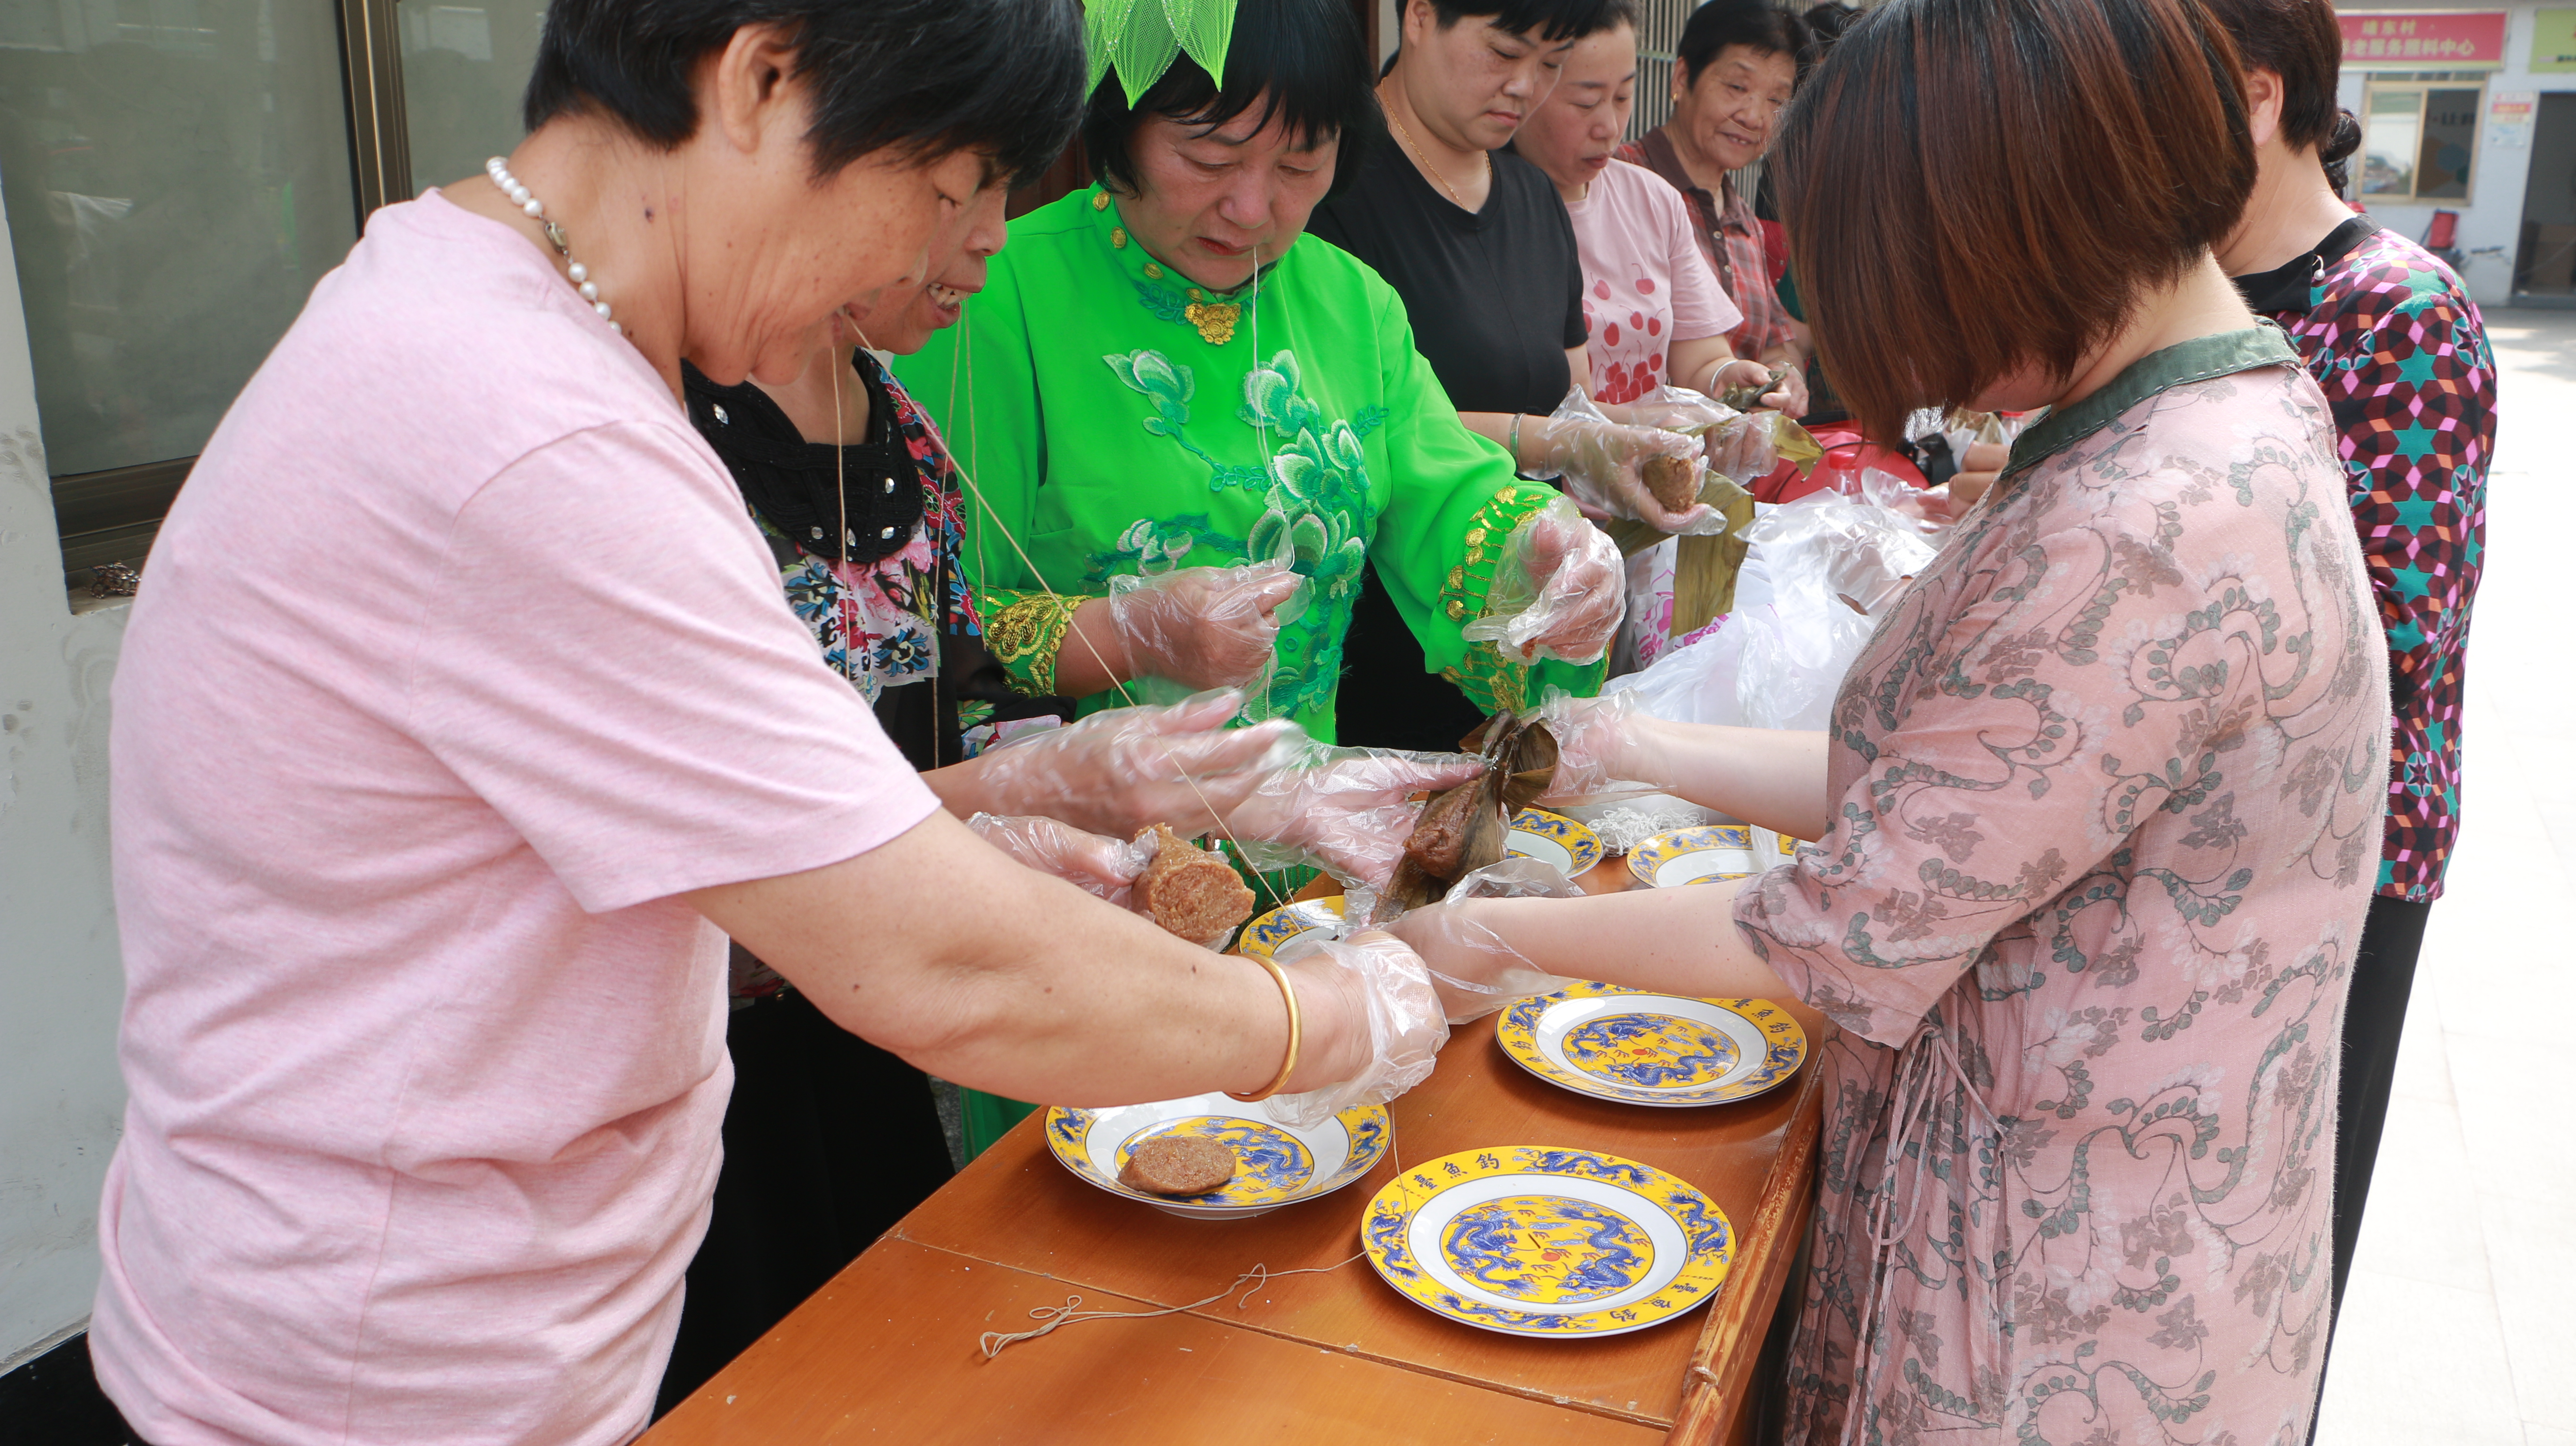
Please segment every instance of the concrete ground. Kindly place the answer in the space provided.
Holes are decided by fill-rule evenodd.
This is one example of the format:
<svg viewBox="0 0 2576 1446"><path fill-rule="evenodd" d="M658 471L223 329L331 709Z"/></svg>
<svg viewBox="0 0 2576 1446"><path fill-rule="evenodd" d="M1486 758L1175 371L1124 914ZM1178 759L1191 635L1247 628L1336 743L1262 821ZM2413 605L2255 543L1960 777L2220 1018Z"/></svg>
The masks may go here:
<svg viewBox="0 0 2576 1446"><path fill-rule="evenodd" d="M2576 313L2497 309L2486 318L2500 369L2500 437L2489 490L2488 547L2468 653L2462 836L2424 942L2383 1146L2326 1387L2317 1441L2326 1446L2576 1446L2576 1112L2551 1082L2549 1060L2576 1061L2576 930L2576 766L2576 695L2576 458Z"/></svg>

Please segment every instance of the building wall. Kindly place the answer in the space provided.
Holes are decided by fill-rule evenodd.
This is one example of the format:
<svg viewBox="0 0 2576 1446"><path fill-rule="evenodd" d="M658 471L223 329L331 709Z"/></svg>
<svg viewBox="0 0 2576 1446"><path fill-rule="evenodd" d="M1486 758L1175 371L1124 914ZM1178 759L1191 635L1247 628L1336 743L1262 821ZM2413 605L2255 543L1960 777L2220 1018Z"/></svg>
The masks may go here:
<svg viewBox="0 0 2576 1446"><path fill-rule="evenodd" d="M96 1223L103 1172L119 1132L125 1094L113 1051L123 980L109 879L106 774L109 686L129 607L121 603L73 614L66 600L14 259L0 244L0 1370L35 1354L85 1324L97 1276Z"/></svg>
<svg viewBox="0 0 2576 1446"><path fill-rule="evenodd" d="M2504 149L2489 145L2482 118L2480 139L2473 164L2470 201L2437 203L2460 213L2456 244L2464 255L2489 247L2502 248L2499 257L2468 257L2462 269L2474 299L2483 307L2509 302L2515 251L2518 245L2528 177L2568 176L2570 158L2536 164L2539 148ZM2576 92L2576 73L2533 74L2529 69L2539 5L2505 7L2508 20L2505 68L2487 76L2487 99L2500 91ZM2368 203L2371 215L2390 228L2412 237L2423 237L2431 223L2436 204L2386 205ZM2495 11L2499 6L2353 3L2347 0L2336 8L2345 15L2387 10L2414 13L2439 10ZM2341 104L2359 114L2367 73L2347 68L2342 77Z"/></svg>

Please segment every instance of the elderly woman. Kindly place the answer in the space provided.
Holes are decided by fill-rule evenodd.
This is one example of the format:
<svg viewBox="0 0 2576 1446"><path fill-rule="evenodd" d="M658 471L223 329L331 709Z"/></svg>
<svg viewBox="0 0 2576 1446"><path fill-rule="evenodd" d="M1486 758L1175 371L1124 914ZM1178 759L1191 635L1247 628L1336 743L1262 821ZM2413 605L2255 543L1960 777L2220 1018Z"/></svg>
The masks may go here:
<svg viewBox="0 0 2576 1446"><path fill-rule="evenodd" d="M1841 1026L1819 1053L1829 1118L1808 1282L1787 1367L1788 1441L2298 1441L2312 1410L2325 1321L2337 1031L2370 891L2384 785L2386 669L2321 395L2279 333L2250 315L2210 255L2239 217L2255 174L2242 78L2226 35L2194 0L1897 0L1855 24L1810 82L1776 153L1794 249L1842 395L1873 428L1925 405L2055 409L2019 439L2004 480L1888 613L1847 677L1825 734L1687 727L1626 715L1606 701L1560 705L1569 784L1641 778L1812 843L1775 871L1733 883L1578 900L1477 901L1399 921L1434 967L1513 953L1552 971L1701 995L1801 997ZM1934 231L1874 225L1875 215L1939 215L1939 190L1960 174L1986 177L1992 202ZM2042 275L2055 286L1962 288L1961 278Z"/></svg>
<svg viewBox="0 0 2576 1446"><path fill-rule="evenodd" d="M1667 181L1615 155L1633 110L1638 66L1636 20L1628 0L1614 0L1600 28L1580 37L1563 58L1558 84L1513 137L1512 150L1550 180L1572 223L1581 261L1590 394L1598 403L1624 404L1669 383L1714 395L1732 386L1767 379L1760 362L1735 359L1727 337L1744 319L1698 248L1686 202Z"/></svg>
<svg viewBox="0 0 2576 1446"><path fill-rule="evenodd" d="M140 1438L164 1446L241 1442L624 1442L644 1425L707 1204L727 1090L725 936L737 938L846 1027L947 1078L1041 1098L1107 1103L1214 1090L1307 1092L1305 1110L1400 1087L1441 1032L1418 961L1389 943L1346 946L1272 974L1214 956L1001 854L945 813L783 601L776 562L679 402L682 358L719 383L798 375L842 309L913 284L944 226L988 184L1051 158L1070 132L1079 74L1075 11L1065 0L554 1L527 100L528 140L489 173L379 212L229 413L167 525L120 666L113 750L116 875L129 990L120 1043L130 1103L102 1202L103 1273L89 1343L102 1385Z"/></svg>
<svg viewBox="0 0 2576 1446"><path fill-rule="evenodd" d="M1613 0L1600 28L1582 36L1564 56L1557 86L1513 137L1513 150L1545 173L1563 202L1580 250L1591 396L1612 418L1631 419L1630 405L1670 384L1714 396L1739 385L1764 383L1770 372L1760 361L1736 358L1729 337L1745 320L1698 246L1688 202L1663 178L1616 155L1633 107L1638 65L1636 21L1628 0ZM1612 672L1649 665L1677 637L1703 627L1732 600L1732 574L1747 550L1740 538L1710 536L1658 541L1627 558L1628 611ZM1676 580L1686 548L1695 585L1683 615L1676 616ZM1774 404L1795 405L1799 396L1775 394ZM1737 519L1750 520L1747 498Z"/></svg>
<svg viewBox="0 0 2576 1446"><path fill-rule="evenodd" d="M1814 43L1801 19L1766 0L1712 0L1693 11L1682 32L1671 73L1671 119L1615 154L1662 177L1688 199L1700 248L1744 318L1730 334L1736 355L1787 369L1794 395L1783 408L1795 416L1805 413L1807 348L1773 287L1763 234L1750 198L1738 193L1733 174L1763 159Z"/></svg>
<svg viewBox="0 0 2576 1446"><path fill-rule="evenodd" d="M1164 73L1109 76L1093 91L1083 136L1102 183L1020 219L956 340L937 339L901 372L946 430L977 487L970 509L969 567L987 607L987 640L1029 691L1099 696L1127 678L1125 631L1093 622L1208 572L1287 562L1305 585L1277 611L1276 660L1254 709L1332 737L1339 698L1388 685L1385 677L1346 671L1343 644L1364 567L1373 562L1410 636L1414 666L1438 669L1485 709L1534 701L1547 682L1589 693L1620 611L1614 548L1543 486L1517 481L1506 453L1468 431L1415 346L1405 307L1378 276L1335 247L1300 236L1315 205L1346 179L1373 118L1368 69L1356 24L1341 0L1244 0L1235 17L1222 92L1198 57L1178 56Z"/></svg>

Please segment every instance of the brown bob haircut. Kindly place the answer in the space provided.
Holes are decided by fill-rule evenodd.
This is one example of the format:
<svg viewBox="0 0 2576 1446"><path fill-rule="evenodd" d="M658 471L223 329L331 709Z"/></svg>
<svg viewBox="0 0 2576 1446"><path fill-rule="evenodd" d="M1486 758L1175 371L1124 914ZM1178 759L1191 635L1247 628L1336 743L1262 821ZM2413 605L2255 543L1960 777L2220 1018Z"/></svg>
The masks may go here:
<svg viewBox="0 0 2576 1446"><path fill-rule="evenodd" d="M2179 279L2238 223L2256 174L2241 76L2232 42L2198 0L1895 0L1852 24L1792 104L1772 156L1794 265L1829 380L1869 436L1898 437L1914 408L1962 404L2024 365L2065 377L2131 318L2144 292Z"/></svg>

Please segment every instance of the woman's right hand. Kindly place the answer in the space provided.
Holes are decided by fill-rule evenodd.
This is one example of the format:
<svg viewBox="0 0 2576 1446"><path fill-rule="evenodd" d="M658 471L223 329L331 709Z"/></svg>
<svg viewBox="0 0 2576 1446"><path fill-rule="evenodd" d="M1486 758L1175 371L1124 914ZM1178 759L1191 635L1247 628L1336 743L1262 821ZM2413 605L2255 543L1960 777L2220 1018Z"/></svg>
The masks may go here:
<svg viewBox="0 0 2576 1446"><path fill-rule="evenodd" d="M1281 620L1276 615L1301 589L1304 579L1277 562L1242 566L1185 568L1148 577L1115 579L1106 607L1116 655L1124 658L1126 678L1158 677L1196 689L1242 687L1256 682L1272 665Z"/></svg>
<svg viewBox="0 0 2576 1446"><path fill-rule="evenodd" d="M973 770L978 811L1002 815L1045 815L1093 833L1124 839L1154 822L1168 822L1185 838L1215 831L1303 741L1302 729L1283 719L1239 729L1226 728L1244 703L1241 692L1220 689L1171 705L1104 710L1057 729L1042 731L987 750L964 768Z"/></svg>
<svg viewBox="0 0 2576 1446"><path fill-rule="evenodd" d="M1298 1065L1288 1083L1296 1090L1265 1101L1266 1111L1280 1123L1313 1128L1353 1106L1388 1103L1428 1078L1450 1033L1445 1011L1422 958L1392 935L1371 930L1341 942L1313 934L1290 942L1276 956L1290 977L1307 1034Z"/></svg>
<svg viewBox="0 0 2576 1446"><path fill-rule="evenodd" d="M1008 817L978 812L966 822L977 835L1025 866L1061 878L1113 904L1131 908L1133 881L1157 854L1152 842L1140 843L1090 833L1048 817Z"/></svg>
<svg viewBox="0 0 2576 1446"><path fill-rule="evenodd" d="M1615 517L1640 520L1662 532L1679 533L1708 522L1712 510L1696 502L1680 509L1668 509L1656 499L1645 481L1644 468L1659 457L1690 466L1696 476L1701 441L1653 426L1632 426L1581 415L1547 419L1525 443L1532 473L1554 472L1569 498Z"/></svg>

